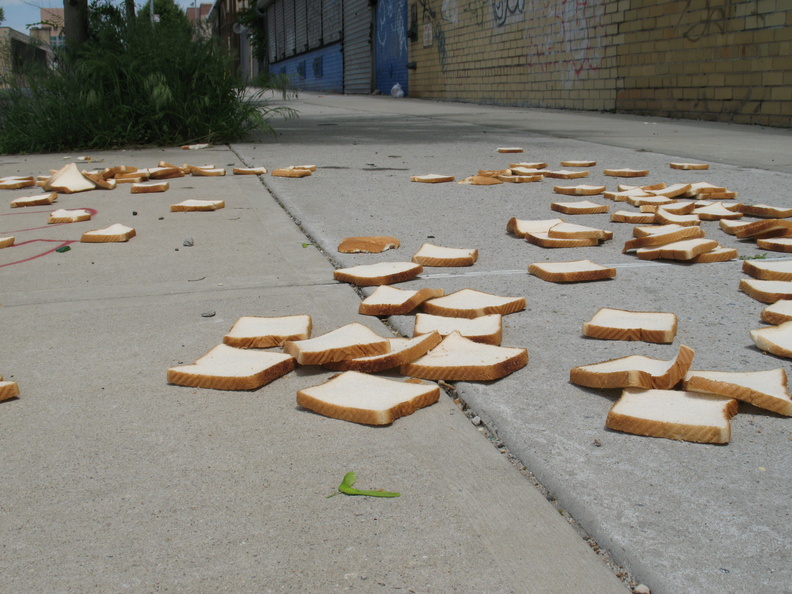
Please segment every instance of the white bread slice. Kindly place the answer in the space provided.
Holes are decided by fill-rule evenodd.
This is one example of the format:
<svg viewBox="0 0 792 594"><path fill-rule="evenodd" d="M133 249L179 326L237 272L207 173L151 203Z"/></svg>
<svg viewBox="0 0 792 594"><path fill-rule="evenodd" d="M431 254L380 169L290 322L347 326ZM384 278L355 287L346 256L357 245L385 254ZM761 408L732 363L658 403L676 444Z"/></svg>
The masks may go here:
<svg viewBox="0 0 792 594"><path fill-rule="evenodd" d="M685 376L684 389L692 391L719 395L737 399L746 402L763 409L768 410L787 416L792 416L792 399L787 388L787 376L784 369L778 368L772 370L752 372L689 371Z"/></svg>
<svg viewBox="0 0 792 594"><path fill-rule="evenodd" d="M692 213L698 215L700 219L705 220L737 219L743 218L743 213L737 211L733 211L729 209L722 204L717 203L707 206L696 208Z"/></svg>
<svg viewBox="0 0 792 594"><path fill-rule="evenodd" d="M582 214L596 214L608 212L610 207L607 205L602 205L589 201L579 201L577 202L554 202L550 204L551 210L567 214L575 215Z"/></svg>
<svg viewBox="0 0 792 594"><path fill-rule="evenodd" d="M409 313L425 301L431 299L444 296L444 290L425 288L418 290L404 290L384 285L379 287L368 297L361 302L359 309L359 314L380 316L405 315Z"/></svg>
<svg viewBox="0 0 792 594"><path fill-rule="evenodd" d="M333 377L323 384L303 389L297 392L297 403L304 408L328 417L368 425L389 425L398 418L409 415L419 409L432 404L439 399L439 388L436 384L409 380L402 382L352 371L347 371Z"/></svg>
<svg viewBox="0 0 792 594"><path fill-rule="evenodd" d="M792 320L792 300L780 300L764 308L760 314L761 320L770 324L779 325L785 322Z"/></svg>
<svg viewBox="0 0 792 594"><path fill-rule="evenodd" d="M53 212L49 215L47 223L50 224L59 224L79 222L91 220L92 214L88 210L82 209L68 210L64 209L60 209Z"/></svg>
<svg viewBox="0 0 792 594"><path fill-rule="evenodd" d="M692 213L696 206L695 201L688 200L678 201L672 204L663 205L657 209L658 211L661 207L665 212L677 215L686 215Z"/></svg>
<svg viewBox="0 0 792 594"><path fill-rule="evenodd" d="M517 147L502 147L497 149L498 153L521 153L523 152L523 148Z"/></svg>
<svg viewBox="0 0 792 594"><path fill-rule="evenodd" d="M488 170L480 169L477 174L477 176L495 178L497 179L501 176L508 176L512 174L511 169L492 170Z"/></svg>
<svg viewBox="0 0 792 594"><path fill-rule="evenodd" d="M210 211L214 211L225 207L225 202L222 200L209 200L189 199L170 206L170 212L187 212Z"/></svg>
<svg viewBox="0 0 792 594"><path fill-rule="evenodd" d="M611 407L606 420L606 426L611 429L633 434L702 443L728 443L730 439L730 420L738 411L738 400L721 396L685 391L661 390L643 390L635 388L628 388L623 391L621 398Z"/></svg>
<svg viewBox="0 0 792 594"><path fill-rule="evenodd" d="M458 381L489 381L502 378L528 365L528 351L523 348L502 347L478 343L463 337L457 332L453 332L436 347L423 357L402 366L400 370L403 375L435 380Z"/></svg>
<svg viewBox="0 0 792 594"><path fill-rule="evenodd" d="M310 337L312 328L312 318L308 315L292 315L279 317L257 317L249 316L241 317L237 320L229 331L223 338L223 343L233 347L245 349L250 348L261 349L282 346L286 340L305 340Z"/></svg>
<svg viewBox="0 0 792 594"><path fill-rule="evenodd" d="M143 182L149 178L139 175L132 174L135 176L129 177L121 177L115 178L116 184L137 184Z"/></svg>
<svg viewBox="0 0 792 594"><path fill-rule="evenodd" d="M745 204L741 204L738 210L747 215L755 217L763 217L781 219L792 217L792 208L762 204L757 204L751 205Z"/></svg>
<svg viewBox="0 0 792 594"><path fill-rule="evenodd" d="M449 317L423 313L418 313L415 317L414 331L413 335L418 336L436 332L443 337L447 336L456 331L464 337L483 344L500 345L502 338L502 316L498 314L493 314L472 318Z"/></svg>
<svg viewBox="0 0 792 594"><path fill-rule="evenodd" d="M119 224L114 224L109 227L85 232L81 237L80 241L88 243L97 243L126 242L137 234L135 229Z"/></svg>
<svg viewBox="0 0 792 594"><path fill-rule="evenodd" d="M428 183L441 183L452 182L455 180L454 176L451 176L439 174L427 174L425 175L411 176L409 180L413 182Z"/></svg>
<svg viewBox="0 0 792 594"><path fill-rule="evenodd" d="M182 145L180 148L183 150L200 150L208 148L212 145L208 143L197 143L199 144Z"/></svg>
<svg viewBox="0 0 792 594"><path fill-rule="evenodd" d="M724 262L736 259L738 256L738 249L719 246L709 252L705 252L693 257L688 261L692 263L707 263Z"/></svg>
<svg viewBox="0 0 792 594"><path fill-rule="evenodd" d="M726 192L728 188L721 186L717 186L705 181L700 182L691 183L691 188L685 194L686 197L697 197L709 193L719 193Z"/></svg>
<svg viewBox="0 0 792 594"><path fill-rule="evenodd" d="M295 366L295 359L289 355L267 351L256 351L237 349L221 343L212 349L193 364L173 367L168 369L167 378L168 383L186 386L223 390L254 390L280 377L293 370Z"/></svg>
<svg viewBox="0 0 792 594"><path fill-rule="evenodd" d="M638 355L634 355L593 364L575 367L570 370L570 382L582 386L601 389L626 388L631 387L647 389L671 389L679 383L685 376L691 365L694 355L694 350L682 344L675 358L669 361L661 360Z"/></svg>
<svg viewBox="0 0 792 594"><path fill-rule="evenodd" d="M770 280L761 280L753 278L749 279L740 279L739 289L758 301L765 303L774 303L780 300L785 300L792 299L792 281Z"/></svg>
<svg viewBox="0 0 792 594"><path fill-rule="evenodd" d="M690 189L691 184L678 183L663 188L655 189L645 189L647 192L656 196L663 196L668 198L672 198L683 195Z"/></svg>
<svg viewBox="0 0 792 594"><path fill-rule="evenodd" d="M15 236L8 236L6 237L0 237L0 249L10 247L14 244L15 240Z"/></svg>
<svg viewBox="0 0 792 594"><path fill-rule="evenodd" d="M504 183L504 182L496 177L492 177L488 175L477 175L473 176L470 176L457 183L461 185L470 185L487 186L498 185Z"/></svg>
<svg viewBox="0 0 792 594"><path fill-rule="evenodd" d="M560 164L563 167L592 167L596 166L596 160L567 160L565 161L561 161Z"/></svg>
<svg viewBox="0 0 792 594"><path fill-rule="evenodd" d="M356 236L354 237L347 237L342 240L336 249L341 253L380 253L386 250L400 248L400 243L397 238L388 236Z"/></svg>
<svg viewBox="0 0 792 594"><path fill-rule="evenodd" d="M709 164L703 163L677 162L673 162L669 164L670 168L674 169L683 170L709 170Z"/></svg>
<svg viewBox="0 0 792 594"><path fill-rule="evenodd" d="M131 184L131 193L135 194L140 193L159 193L167 191L169 188L169 182L165 181L156 182L136 183Z"/></svg>
<svg viewBox="0 0 792 594"><path fill-rule="evenodd" d="M312 171L308 169L295 168L294 166L288 166L290 167L279 168L272 170L271 175L275 177L294 178L300 178L310 176L312 175Z"/></svg>
<svg viewBox="0 0 792 594"><path fill-rule="evenodd" d="M566 239L587 239L608 240L612 238L612 232L607 231L600 229L587 226L568 223L560 223L550 228L547 235L551 238Z"/></svg>
<svg viewBox="0 0 792 594"><path fill-rule="evenodd" d="M589 321L583 324L583 335L594 338L612 340L641 341L652 343L673 343L677 328L677 318L675 314L662 312L644 312L630 311L607 308L601 308Z"/></svg>
<svg viewBox="0 0 792 594"><path fill-rule="evenodd" d="M391 349L388 353L339 361L325 364L325 368L341 371L353 370L365 373L374 373L397 367L415 360L424 355L442 341L442 337L437 331L410 338L388 338Z"/></svg>
<svg viewBox="0 0 792 594"><path fill-rule="evenodd" d="M510 169L512 175L528 177L536 177L541 178L536 181L542 181L544 178L544 169L540 168L535 168L523 166L512 166Z"/></svg>
<svg viewBox="0 0 792 594"><path fill-rule="evenodd" d="M762 350L771 354L787 358L792 358L792 321L787 321L777 325L761 328L757 330L752 330L749 332L752 340L757 347Z"/></svg>
<svg viewBox="0 0 792 594"><path fill-rule="evenodd" d="M8 400L8 399L16 397L20 394L19 388L17 382L11 381L2 381L2 376L0 376L0 401Z"/></svg>
<svg viewBox="0 0 792 594"><path fill-rule="evenodd" d="M616 269L612 267L605 267L588 260L577 260L579 261L534 263L529 266L528 272L543 280L550 282L585 282L608 279L616 277Z"/></svg>
<svg viewBox="0 0 792 594"><path fill-rule="evenodd" d="M643 177L649 175L649 170L639 170L627 168L623 168L619 169L604 169L603 173L608 176L617 177Z"/></svg>
<svg viewBox="0 0 792 594"><path fill-rule="evenodd" d="M707 253L715 250L720 247L717 241L703 238L695 238L675 242L663 245L643 248L636 250L636 254L639 259L646 260L664 259L682 261L691 261L695 258Z"/></svg>
<svg viewBox="0 0 792 594"><path fill-rule="evenodd" d="M539 182L543 180L543 176L538 174L530 175L515 174L513 175L498 175L497 177L500 181L508 183L528 183Z"/></svg>
<svg viewBox="0 0 792 594"><path fill-rule="evenodd" d="M445 296L423 302L423 311L430 314L454 317L473 318L491 314L507 315L525 309L526 301L524 297L505 297L470 289L463 289Z"/></svg>
<svg viewBox="0 0 792 594"><path fill-rule="evenodd" d="M675 199L662 196L629 196L626 200L626 202L635 207L651 206L659 206L673 204Z"/></svg>
<svg viewBox="0 0 792 594"><path fill-rule="evenodd" d="M526 241L534 245L547 248L569 248L595 246L598 245L600 240L595 238L551 238L548 232L538 232L536 233L528 233L525 237Z"/></svg>
<svg viewBox="0 0 792 594"><path fill-rule="evenodd" d="M719 225L720 229L726 233L731 235L735 235L743 229L748 226L752 224L752 223L737 220L725 219L719 220Z"/></svg>
<svg viewBox="0 0 792 594"><path fill-rule="evenodd" d="M561 218L545 220L519 220L513 217L507 222L507 233L511 233L518 237L523 238L529 233L546 232L553 226L563 222Z"/></svg>
<svg viewBox="0 0 792 594"><path fill-rule="evenodd" d="M45 191L54 191L68 194L92 190L96 188L96 184L92 181L83 176L75 163L69 163L54 173L42 186Z"/></svg>
<svg viewBox="0 0 792 594"><path fill-rule="evenodd" d="M545 162L517 162L515 163L510 163L509 167L513 170L518 168L536 170L540 170L545 169L549 164Z"/></svg>
<svg viewBox="0 0 792 594"><path fill-rule="evenodd" d="M413 256L412 261L423 266L436 267L455 267L472 266L476 261L478 257L478 250L473 248L452 248L434 245L426 242Z"/></svg>
<svg viewBox="0 0 792 594"><path fill-rule="evenodd" d="M635 188L613 192L609 191L604 192L603 195L606 199L612 200L616 202L627 202L629 198L639 197L643 197L647 198L653 196L641 188Z"/></svg>
<svg viewBox="0 0 792 594"><path fill-rule="evenodd" d="M302 365L321 365L327 363L368 356L383 354L390 352L390 346L387 339L380 336L367 327L357 322L353 322L322 335L309 339L293 341L287 340L283 345L283 351L295 357L298 363Z"/></svg>
<svg viewBox="0 0 792 594"><path fill-rule="evenodd" d="M552 170L544 169L542 172L544 177L548 178L567 179L574 179L588 177L589 171L556 170Z"/></svg>
<svg viewBox="0 0 792 594"><path fill-rule="evenodd" d="M758 279L765 280L792 281L792 260L743 260L742 271Z"/></svg>
<svg viewBox="0 0 792 594"><path fill-rule="evenodd" d="M792 237L773 237L775 238L757 239L756 243L758 248L777 252L792 253Z"/></svg>
<svg viewBox="0 0 792 594"><path fill-rule="evenodd" d="M684 228L680 225L674 224L666 224L664 225L653 225L637 226L633 228L633 236L637 238L640 237L646 237L659 234L668 233L672 231L678 231Z"/></svg>
<svg viewBox="0 0 792 594"><path fill-rule="evenodd" d="M117 184L116 180L112 179L106 179L102 176L101 171L92 172L82 171L81 173L85 178L94 183L97 188L112 190L116 188Z"/></svg>
<svg viewBox="0 0 792 594"><path fill-rule="evenodd" d="M677 224L681 226L689 226L700 225L701 219L695 214L690 214L682 215L671 212L664 207L660 207L655 212L655 219L658 224Z"/></svg>
<svg viewBox="0 0 792 594"><path fill-rule="evenodd" d="M209 176L213 177L218 176L225 176L227 171L223 168L203 167L190 166L189 171L192 176Z"/></svg>
<svg viewBox="0 0 792 594"><path fill-rule="evenodd" d="M154 180L162 180L176 178L185 176L184 170L180 167L173 165L168 166L151 168L147 169L149 179Z"/></svg>
<svg viewBox="0 0 792 594"><path fill-rule="evenodd" d="M627 241L623 246L622 254L634 249L662 246L689 239L701 238L704 236L704 232L699 226L685 227L674 225L663 229L656 227L656 231L649 230L649 234L637 236L633 239ZM634 235L639 231L636 228Z"/></svg>
<svg viewBox="0 0 792 594"><path fill-rule="evenodd" d="M556 193L566 195L583 196L587 196L601 194L606 190L606 186L586 185L576 185L574 186L554 186L553 190Z"/></svg>
<svg viewBox="0 0 792 594"><path fill-rule="evenodd" d="M787 235L792 229L792 221L779 219L767 219L744 224L734 234L739 238L763 238L781 236Z"/></svg>
<svg viewBox="0 0 792 594"><path fill-rule="evenodd" d="M266 167L256 167L248 168L238 167L234 167L232 171L234 175L263 175L269 172Z"/></svg>
<svg viewBox="0 0 792 594"><path fill-rule="evenodd" d="M423 271L423 266L412 262L385 262L377 264L363 265L334 270L334 280L351 283L360 286L376 286L396 283L414 279Z"/></svg>
<svg viewBox="0 0 792 594"><path fill-rule="evenodd" d="M20 189L28 187L32 187L36 186L36 181L31 178L4 178L0 180L0 190L4 189L9 190Z"/></svg>
<svg viewBox="0 0 792 594"><path fill-rule="evenodd" d="M647 213L628 211L616 211L610 215L610 220L613 222L619 222L635 224L650 224L654 222L655 218L655 213Z"/></svg>
<svg viewBox="0 0 792 594"><path fill-rule="evenodd" d="M59 194L52 192L47 194L17 198L11 201L10 206L12 208L35 206L46 205L51 204L57 200Z"/></svg>

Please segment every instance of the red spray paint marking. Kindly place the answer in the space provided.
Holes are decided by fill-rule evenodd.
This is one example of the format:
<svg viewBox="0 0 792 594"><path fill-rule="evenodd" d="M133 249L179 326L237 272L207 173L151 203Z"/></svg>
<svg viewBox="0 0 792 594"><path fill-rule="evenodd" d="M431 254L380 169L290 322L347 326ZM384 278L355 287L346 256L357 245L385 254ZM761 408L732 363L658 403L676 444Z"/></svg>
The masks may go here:
<svg viewBox="0 0 792 594"><path fill-rule="evenodd" d="M43 226L25 229L6 231L0 231L0 234L6 234L19 233L44 229L51 228L67 224L73 224L71 223L58 223L54 224L50 224ZM0 216L22 215L27 214L52 214L52 209L47 211L34 211L14 213L6 213ZM94 218L98 213L97 209L87 208L83 208L81 209L69 209L72 210L84 210L89 212Z"/></svg>
<svg viewBox="0 0 792 594"><path fill-rule="evenodd" d="M35 239L12 245L12 246L4 249L10 249L24 245L37 242L42 242L57 243L58 245L49 250L28 258L4 264L0 264L0 268L30 261L43 256L53 253L58 249L69 245L73 243L78 243L78 240L65 240L43 239Z"/></svg>

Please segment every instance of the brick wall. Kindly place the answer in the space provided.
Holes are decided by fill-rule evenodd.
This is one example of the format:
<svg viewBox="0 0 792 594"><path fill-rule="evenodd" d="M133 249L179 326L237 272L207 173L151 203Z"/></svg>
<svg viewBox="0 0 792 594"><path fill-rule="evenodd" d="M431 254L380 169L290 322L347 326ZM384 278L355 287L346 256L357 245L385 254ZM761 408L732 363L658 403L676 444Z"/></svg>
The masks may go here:
<svg viewBox="0 0 792 594"><path fill-rule="evenodd" d="M617 111L792 127L792 2L786 0L418 0L410 2L417 36L410 44L410 58L417 66L410 76L410 96L498 104Z"/></svg>

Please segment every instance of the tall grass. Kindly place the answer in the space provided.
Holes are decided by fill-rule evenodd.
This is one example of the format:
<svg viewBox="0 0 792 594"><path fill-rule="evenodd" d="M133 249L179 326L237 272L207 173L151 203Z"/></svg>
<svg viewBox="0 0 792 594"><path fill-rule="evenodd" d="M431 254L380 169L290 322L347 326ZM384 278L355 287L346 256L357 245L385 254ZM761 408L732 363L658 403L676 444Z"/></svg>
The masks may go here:
<svg viewBox="0 0 792 594"><path fill-rule="evenodd" d="M253 130L271 131L270 119L275 116L292 117L296 112L284 107L270 108L261 98L267 89L247 94L245 82L233 73L231 57L212 40L193 39L190 29L181 22L162 22L153 25L142 19L127 23L121 14L111 10L106 14L92 15L92 39L77 51L60 55L55 69L31 70L9 82L11 86L0 98L0 153L25 153L108 148L135 145L166 145L206 142L223 143L242 139ZM283 85L285 81L275 80L273 86Z"/></svg>

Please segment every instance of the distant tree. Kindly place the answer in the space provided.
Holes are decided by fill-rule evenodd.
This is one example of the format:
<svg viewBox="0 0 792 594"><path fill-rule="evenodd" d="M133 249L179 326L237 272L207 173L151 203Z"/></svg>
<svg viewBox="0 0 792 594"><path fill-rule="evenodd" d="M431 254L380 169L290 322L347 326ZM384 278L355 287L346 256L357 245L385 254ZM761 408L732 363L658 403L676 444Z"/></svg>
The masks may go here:
<svg viewBox="0 0 792 594"><path fill-rule="evenodd" d="M4 14L4 10L1 6L0 9L0 24L4 21L5 17Z"/></svg>
<svg viewBox="0 0 792 594"><path fill-rule="evenodd" d="M184 11L176 4L175 0L154 0L154 13L159 16L159 22L174 25L183 24L190 29L190 23ZM138 20L150 20L151 0L149 0L139 8L137 16Z"/></svg>
<svg viewBox="0 0 792 594"><path fill-rule="evenodd" d="M77 48L88 40L89 33L88 16L88 0L63 0L64 10L64 29L67 48L72 50Z"/></svg>

